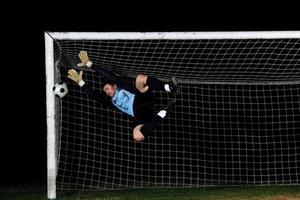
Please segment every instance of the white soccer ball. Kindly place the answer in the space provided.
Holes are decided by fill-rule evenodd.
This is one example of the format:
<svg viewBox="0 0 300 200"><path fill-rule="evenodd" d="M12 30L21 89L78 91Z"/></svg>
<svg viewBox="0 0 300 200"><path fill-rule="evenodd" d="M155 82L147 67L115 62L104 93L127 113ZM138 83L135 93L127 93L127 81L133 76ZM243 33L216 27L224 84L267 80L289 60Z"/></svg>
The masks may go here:
<svg viewBox="0 0 300 200"><path fill-rule="evenodd" d="M53 91L56 97L62 98L67 95L68 91L68 89L66 83L60 82L58 83L56 83L53 87Z"/></svg>

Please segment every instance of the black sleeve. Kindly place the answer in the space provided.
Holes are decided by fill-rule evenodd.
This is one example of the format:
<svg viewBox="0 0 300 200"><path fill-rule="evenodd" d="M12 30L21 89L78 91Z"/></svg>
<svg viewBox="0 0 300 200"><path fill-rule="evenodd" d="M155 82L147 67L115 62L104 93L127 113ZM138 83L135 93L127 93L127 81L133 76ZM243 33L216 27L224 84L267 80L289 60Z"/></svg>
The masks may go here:
<svg viewBox="0 0 300 200"><path fill-rule="evenodd" d="M97 92L89 87L87 83L85 83L82 87L83 90L90 96L96 100L100 103L106 106L110 106L111 104L111 99L109 97L108 98L104 92Z"/></svg>
<svg viewBox="0 0 300 200"><path fill-rule="evenodd" d="M97 66L93 66L92 69L93 69L97 72L104 76L107 79L115 84L119 87L128 91L132 91L132 88L124 78L116 75L116 74L111 71L106 69L103 67Z"/></svg>

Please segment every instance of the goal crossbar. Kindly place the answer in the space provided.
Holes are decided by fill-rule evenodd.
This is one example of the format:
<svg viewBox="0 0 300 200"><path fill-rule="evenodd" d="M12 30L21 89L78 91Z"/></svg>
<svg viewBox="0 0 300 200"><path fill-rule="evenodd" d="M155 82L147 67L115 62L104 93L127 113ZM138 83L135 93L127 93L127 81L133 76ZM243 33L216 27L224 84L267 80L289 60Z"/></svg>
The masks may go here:
<svg viewBox="0 0 300 200"><path fill-rule="evenodd" d="M66 39L73 40L111 40L111 39L115 40L119 39L134 40L163 39L177 40L184 39L192 39L190 40L197 39L255 39L288 38L300 38L300 31L252 31L246 32L247 31L243 32L47 32L52 38L60 40Z"/></svg>

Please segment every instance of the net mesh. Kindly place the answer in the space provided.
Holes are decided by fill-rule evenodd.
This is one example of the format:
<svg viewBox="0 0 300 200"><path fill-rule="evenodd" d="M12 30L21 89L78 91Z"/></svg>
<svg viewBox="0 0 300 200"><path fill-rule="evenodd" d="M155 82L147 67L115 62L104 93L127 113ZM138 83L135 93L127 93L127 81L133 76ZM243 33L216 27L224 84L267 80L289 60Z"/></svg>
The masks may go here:
<svg viewBox="0 0 300 200"><path fill-rule="evenodd" d="M300 55L300 39L259 39L185 40L58 40L59 65L61 79L68 84L69 95L62 99L61 109L61 126L57 185L59 190L90 190L155 187L189 187L209 185L281 184L299 184L300 176L299 164L300 102L300 69L299 65ZM176 97L176 108L143 143L135 143L132 136L133 123L130 117L118 111L106 107L92 99L66 77L68 69L75 67L79 61L78 54L82 50L87 51L93 64L110 69L134 82L134 77L140 73L154 76L163 80L168 80L175 75L182 84L180 93L173 95L163 92L154 92L156 111L171 99ZM85 70L83 78L91 87L100 92L103 84L100 75L90 70Z"/></svg>

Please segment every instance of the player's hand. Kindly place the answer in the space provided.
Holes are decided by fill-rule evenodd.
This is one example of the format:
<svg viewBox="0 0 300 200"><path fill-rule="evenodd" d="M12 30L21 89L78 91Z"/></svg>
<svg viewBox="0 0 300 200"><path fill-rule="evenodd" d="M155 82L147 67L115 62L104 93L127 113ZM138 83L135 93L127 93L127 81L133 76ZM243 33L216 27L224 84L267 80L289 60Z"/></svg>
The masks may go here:
<svg viewBox="0 0 300 200"><path fill-rule="evenodd" d="M87 51L80 51L79 55L78 55L81 61L81 63L78 63L77 66L80 67L85 67L83 66L91 67L93 63L90 61L88 56Z"/></svg>
<svg viewBox="0 0 300 200"><path fill-rule="evenodd" d="M82 79L82 77L83 71L80 71L79 73L75 70L74 69L70 69L69 71L68 69L68 78L69 78L78 84L79 84L79 83Z"/></svg>

